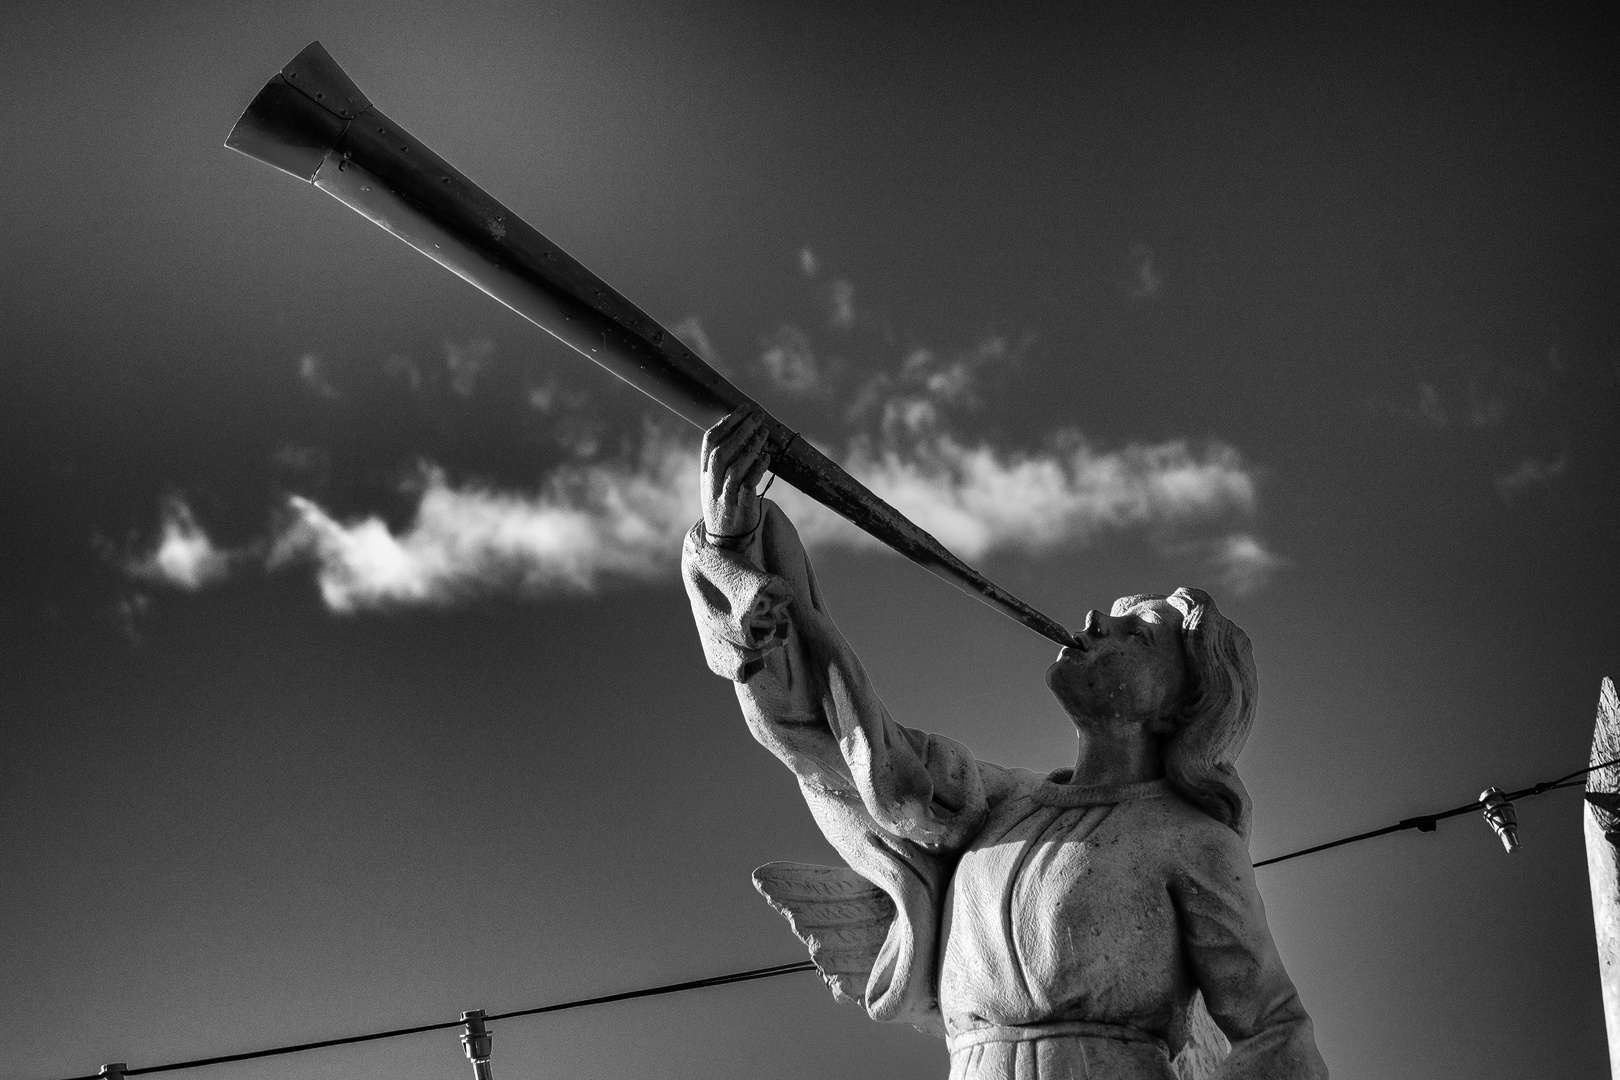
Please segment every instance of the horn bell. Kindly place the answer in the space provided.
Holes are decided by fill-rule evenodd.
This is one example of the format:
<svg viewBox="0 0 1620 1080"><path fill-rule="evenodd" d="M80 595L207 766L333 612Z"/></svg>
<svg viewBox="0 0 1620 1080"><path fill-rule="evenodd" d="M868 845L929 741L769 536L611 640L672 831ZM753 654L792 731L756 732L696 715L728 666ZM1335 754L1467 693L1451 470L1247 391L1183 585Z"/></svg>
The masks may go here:
<svg viewBox="0 0 1620 1080"><path fill-rule="evenodd" d="M372 107L370 102L318 41L311 43L266 84L251 102L225 141L226 146L308 182L312 183L323 161L337 144L349 122Z"/></svg>

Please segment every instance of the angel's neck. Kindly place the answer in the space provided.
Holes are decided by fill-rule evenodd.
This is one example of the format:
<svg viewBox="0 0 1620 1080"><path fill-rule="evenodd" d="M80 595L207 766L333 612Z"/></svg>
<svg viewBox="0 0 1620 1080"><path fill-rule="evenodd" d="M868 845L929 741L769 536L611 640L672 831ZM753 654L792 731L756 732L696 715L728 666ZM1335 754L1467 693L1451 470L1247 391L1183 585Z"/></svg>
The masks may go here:
<svg viewBox="0 0 1620 1080"><path fill-rule="evenodd" d="M1079 785L1122 785L1156 780L1164 775L1160 740L1138 725L1096 729L1078 728L1078 746L1075 767L1069 783Z"/></svg>

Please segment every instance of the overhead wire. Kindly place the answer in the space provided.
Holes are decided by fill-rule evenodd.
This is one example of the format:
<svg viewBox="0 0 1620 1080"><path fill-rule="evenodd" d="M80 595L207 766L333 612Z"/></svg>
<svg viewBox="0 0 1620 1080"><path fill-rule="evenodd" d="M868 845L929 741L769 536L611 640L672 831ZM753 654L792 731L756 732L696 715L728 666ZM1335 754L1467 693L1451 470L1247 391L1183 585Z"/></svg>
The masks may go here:
<svg viewBox="0 0 1620 1080"><path fill-rule="evenodd" d="M817 970L815 963L808 960L753 969L487 1015L486 1022L564 1011L585 1007L734 984ZM129 1077L239 1062L326 1048L464 1027L467 1022L463 1019L393 1029L204 1058L119 1070L120 1075ZM1434 832L1439 821L1484 809L1485 801L1478 800L1440 812L1406 818L1395 824L1311 846L1255 862L1255 869L1412 828L1424 832ZM1579 769L1555 780L1541 782L1503 795L1510 802L1577 785L1581 777L1602 768L1620 765L1620 758ZM105 1069L92 1074L66 1078L62 1080L105 1080L110 1076Z"/></svg>
<svg viewBox="0 0 1620 1080"><path fill-rule="evenodd" d="M485 1022L561 1011L614 1002L656 996L750 981L817 969L812 961L799 961L704 978L567 1001L485 1016ZM422 1033L464 1027L464 1019L413 1026L237 1053L119 1070L126 1077L231 1063ZM105 1071L64 1080L101 1080Z"/></svg>
<svg viewBox="0 0 1620 1080"><path fill-rule="evenodd" d="M1255 869L1396 832L1413 829L1422 832L1434 832L1439 821L1480 810L1486 805L1482 799L1437 813L1405 818L1395 824L1300 849L1252 863ZM1564 787L1573 786L1576 780L1598 769L1620 764L1620 758L1588 766L1552 781L1545 781L1517 791L1503 793L1504 801L1512 802Z"/></svg>

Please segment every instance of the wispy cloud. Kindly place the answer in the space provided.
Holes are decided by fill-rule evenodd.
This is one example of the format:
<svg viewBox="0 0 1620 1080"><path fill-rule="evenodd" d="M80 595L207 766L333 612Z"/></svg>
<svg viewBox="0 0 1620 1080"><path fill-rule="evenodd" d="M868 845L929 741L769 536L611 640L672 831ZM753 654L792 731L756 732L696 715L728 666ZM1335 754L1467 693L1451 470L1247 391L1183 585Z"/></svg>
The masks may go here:
<svg viewBox="0 0 1620 1080"><path fill-rule="evenodd" d="M1435 428L1443 430L1449 426L1449 417L1442 403L1439 391L1433 384L1425 381L1418 384L1417 414Z"/></svg>
<svg viewBox="0 0 1620 1080"><path fill-rule="evenodd" d="M422 470L420 499L411 526L396 534L377 516L341 523L311 499L295 496L289 500L290 518L273 545L271 566L306 560L314 563L323 601L337 613L416 604L440 605L493 592L588 592L612 578L643 579L672 571L682 537L696 515L695 445L653 432L636 461L559 467L537 495L501 492L477 485L453 486L440 469L428 465Z"/></svg>
<svg viewBox="0 0 1620 1080"><path fill-rule="evenodd" d="M671 332L711 366L719 366L721 362L719 352L697 316L686 316L672 328Z"/></svg>
<svg viewBox="0 0 1620 1080"><path fill-rule="evenodd" d="M848 331L855 326L857 315L854 301L855 291L853 284L846 280L840 279L832 282L828 288L829 324L834 329Z"/></svg>
<svg viewBox="0 0 1620 1080"><path fill-rule="evenodd" d="M329 378L324 364L320 357L313 353L305 353L300 356L298 363L298 376L302 384L315 395L329 399L338 399L340 394Z"/></svg>
<svg viewBox="0 0 1620 1080"><path fill-rule="evenodd" d="M812 249L807 246L802 248L799 253L799 263L801 271L806 277L813 277L817 274L819 267L818 259Z"/></svg>
<svg viewBox="0 0 1620 1080"><path fill-rule="evenodd" d="M1416 385L1416 405L1410 410L1398 409L1438 430L1446 430L1452 426L1454 416L1470 428L1491 428L1501 423L1508 411L1508 402L1505 394L1486 385L1479 380L1471 378L1459 390L1455 389L1448 395L1434 382L1421 379ZM1453 400L1449 407L1447 401L1448 396Z"/></svg>
<svg viewBox="0 0 1620 1080"><path fill-rule="evenodd" d="M1151 540L1151 545L1176 566L1177 580L1184 584L1213 581L1220 590L1239 597L1249 596L1270 584L1276 575L1290 565L1289 561L1276 553L1259 537L1250 532L1239 531L1213 536L1171 532L1155 532Z"/></svg>
<svg viewBox="0 0 1620 1080"><path fill-rule="evenodd" d="M1428 363L1424 372L1401 393L1393 397L1383 394L1371 394L1366 401L1372 409L1440 430L1494 429L1556 391L1569 373L1569 366L1555 342L1539 360L1515 359L1481 360L1467 357L1457 357Z"/></svg>
<svg viewBox="0 0 1620 1080"><path fill-rule="evenodd" d="M526 401L531 408L542 414L553 416L578 412L585 404L585 395L565 384L561 380L551 377L542 379L529 385L526 391Z"/></svg>
<svg viewBox="0 0 1620 1080"><path fill-rule="evenodd" d="M1481 450L1481 481L1487 476L1499 500L1509 502L1559 479L1571 464L1567 447L1555 456L1523 455L1508 468L1500 468L1502 445L1518 431L1517 444L1534 428L1538 442L1547 438L1549 418L1554 426L1553 437L1569 423L1571 399L1581 381L1591 385L1592 368L1571 363L1555 341L1533 359L1522 354L1486 359L1461 355L1429 362L1398 395L1375 393L1365 398L1370 410L1427 427L1453 441L1469 441Z"/></svg>
<svg viewBox="0 0 1620 1080"><path fill-rule="evenodd" d="M1222 584L1236 595L1245 596L1252 594L1267 585L1275 574L1288 565L1287 561L1269 550L1263 542L1249 533L1234 533L1223 538L1215 544L1210 560Z"/></svg>
<svg viewBox="0 0 1620 1080"><path fill-rule="evenodd" d="M1229 527L1253 514L1258 498L1256 477L1235 448L1217 441L1198 446L1176 439L1099 449L1075 429L1056 430L1020 444L976 432L975 420L1035 343L1032 336L988 333L968 347L946 350L914 345L889 364L839 365L818 362L810 335L785 326L768 343L758 362L761 376L778 387L821 392L802 406L823 408L817 443L864 484L966 559L977 559L1003 552L1039 555L1093 543L1102 533L1141 529L1176 535ZM811 546L872 547L877 543L826 509L789 488L775 490ZM1215 569L1224 576L1245 568L1244 587L1255 587L1263 579L1260 541L1250 536L1248 549L1229 545Z"/></svg>
<svg viewBox="0 0 1620 1080"><path fill-rule="evenodd" d="M1501 423L1507 411L1507 401L1503 394L1485 387L1475 380L1470 380L1467 385L1466 392L1467 414L1470 425L1477 428L1491 427Z"/></svg>
<svg viewBox="0 0 1620 1080"><path fill-rule="evenodd" d="M830 318L844 354L858 350L861 362L821 355L811 334L792 324L780 325L732 375L744 389L767 401L793 396L792 416L806 425L803 433L880 496L967 560L1009 553L1037 556L1087 547L1105 535L1136 532L1165 557L1187 559L1237 592L1258 589L1283 562L1245 527L1259 501L1255 472L1231 444L1167 439L1101 447L1075 429L1007 434L984 417L1034 344L1032 335L991 332L962 348L897 343L873 320L855 321L853 285L841 293L815 289L817 300L835 299ZM682 536L697 515L697 433L647 423L639 438L599 412L611 398L574 384L570 370L544 369L525 376L526 417L567 453L529 488L458 477L452 463L422 462L407 481L415 506L403 528L372 514L340 516L307 490L288 499L270 545L269 567L312 566L325 604L335 612L453 603L479 595L539 595L597 590L617 582L659 579L673 574ZM446 349L445 368L395 362L393 372L426 393L470 394L493 349L476 343ZM877 542L783 483L773 489L812 548L871 549ZM223 573L228 557L214 551L188 512L176 511L165 574L203 584ZM711 362L716 348L697 317L677 326L680 338ZM807 276L821 271L807 248L799 263Z"/></svg>
<svg viewBox="0 0 1620 1080"><path fill-rule="evenodd" d="M296 477L299 482L322 485L329 479L331 463L328 453L317 447L288 443L283 443L276 448L270 456L270 464Z"/></svg>
<svg viewBox="0 0 1620 1080"><path fill-rule="evenodd" d="M986 372L1004 375L1019 362L1035 341L1031 334L1014 339L1002 334L987 334L969 347L945 352L921 346L908 351L894 370L879 369L866 374L865 380L850 389L843 420L857 431L875 429L893 435L899 427L917 433L925 427L938 427L943 411L972 413L985 403L979 387Z"/></svg>
<svg viewBox="0 0 1620 1080"><path fill-rule="evenodd" d="M231 554L217 548L197 520L189 505L180 496L171 496L162 502L160 534L150 550L126 562L126 569L131 576L150 582L193 591L224 579L230 571Z"/></svg>
<svg viewBox="0 0 1620 1080"><path fill-rule="evenodd" d="M151 608L151 599L145 594L138 591L131 591L120 596L111 604L108 613L117 629L130 645L139 646L143 639L140 627L141 621Z"/></svg>
<svg viewBox="0 0 1620 1080"><path fill-rule="evenodd" d="M804 332L792 326L782 326L772 335L763 341L760 364L772 382L781 389L797 394L815 391L821 384L821 375L811 340Z"/></svg>
<svg viewBox="0 0 1620 1080"><path fill-rule="evenodd" d="M881 449L865 439L853 442L843 461L854 476L965 559L1009 551L1038 555L1091 543L1100 533L1149 526L1182 528L1253 511L1256 484L1235 450L1218 443L1197 451L1181 440L1099 452L1074 431L1060 434L1049 449L1038 452L1003 451L984 441L968 444L945 432L934 432ZM791 488L777 494L811 544L868 547L877 542Z"/></svg>
<svg viewBox="0 0 1620 1080"><path fill-rule="evenodd" d="M671 573L682 536L698 513L695 441L654 432L633 462L560 467L538 494L502 492L475 484L453 485L437 467L423 467L419 501L411 525L396 533L376 516L341 523L310 498L289 499L290 517L273 546L272 565L312 561L326 605L338 613L416 604L441 604L498 592L590 592L613 580L652 580ZM1143 527L1182 529L1247 515L1257 499L1254 480L1234 449L1217 443L1197 451L1179 440L1099 453L1073 432L1042 453L1009 453L935 432L886 450L858 438L839 455L852 474L963 557L974 560L1006 551L1037 555L1090 543L1101 533ZM783 484L771 493L790 513L811 548L875 549L878 543L824 507ZM1256 539L1246 534L1226 539L1211 564L1231 588L1252 592L1279 563Z"/></svg>
<svg viewBox="0 0 1620 1080"><path fill-rule="evenodd" d="M1557 458L1549 459L1532 456L1521 460L1515 467L1496 476L1493 484L1502 500L1510 500L1531 488L1549 483L1564 475L1569 463L1568 452L1560 452Z"/></svg>
<svg viewBox="0 0 1620 1080"><path fill-rule="evenodd" d="M443 343L445 364L452 392L463 398L470 397L475 392L478 380L490 364L495 348L491 341L479 338L460 344L447 339Z"/></svg>
<svg viewBox="0 0 1620 1080"><path fill-rule="evenodd" d="M1152 250L1145 245L1137 244L1131 249L1130 258L1132 270L1132 278L1128 295L1132 300L1142 300L1154 297L1160 293L1163 284L1162 277L1155 268Z"/></svg>
<svg viewBox="0 0 1620 1080"><path fill-rule="evenodd" d="M440 361L421 362L409 355L401 353L392 354L383 362L383 371L390 378L402 384L414 395L431 398L447 389L455 397L471 399L493 365L495 344L487 338L475 337L461 342L446 337L440 344Z"/></svg>

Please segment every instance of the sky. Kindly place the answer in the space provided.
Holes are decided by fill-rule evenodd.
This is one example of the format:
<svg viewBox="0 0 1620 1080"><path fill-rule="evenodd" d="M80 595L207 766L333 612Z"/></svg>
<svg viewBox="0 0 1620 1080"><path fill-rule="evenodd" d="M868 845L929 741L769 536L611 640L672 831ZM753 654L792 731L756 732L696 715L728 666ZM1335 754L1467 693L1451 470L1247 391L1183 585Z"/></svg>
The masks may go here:
<svg viewBox="0 0 1620 1080"><path fill-rule="evenodd" d="M0 1072L40 1080L442 1020L802 959L804 951L748 881L770 859L834 862L785 771L746 735L730 687L706 670L676 569L680 537L696 516L696 432L322 193L221 146L242 108L284 62L318 38L374 102L996 581L1069 626L1125 593L1206 587L1253 639L1263 693L1240 771L1255 801L1256 860L1583 767L1601 677L1619 675L1620 115L1613 28L1582 8L1551 5L290 4L267 3L17 4L0 48L4 115L0 513ZM1604 1076L1606 1054L1577 795L1566 790L1518 805L1523 850L1510 857L1475 815L1258 871L1273 933L1339 1080ZM1073 733L1041 683L1052 645L830 520L781 483L771 490L805 530L831 608L897 720L956 738L990 761L1048 770L1073 762ZM497 1076L928 1077L947 1071L939 1042L837 1005L813 975L492 1025ZM453 1031L181 1075L234 1078L439 1077L467 1068Z"/></svg>

